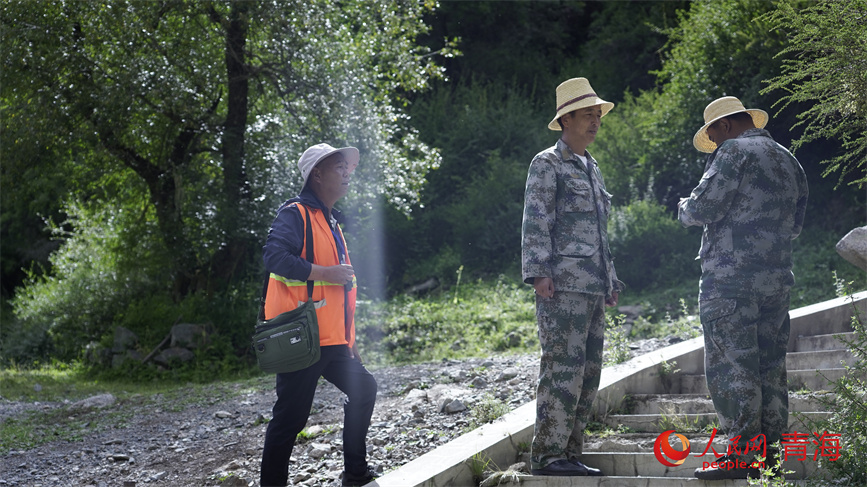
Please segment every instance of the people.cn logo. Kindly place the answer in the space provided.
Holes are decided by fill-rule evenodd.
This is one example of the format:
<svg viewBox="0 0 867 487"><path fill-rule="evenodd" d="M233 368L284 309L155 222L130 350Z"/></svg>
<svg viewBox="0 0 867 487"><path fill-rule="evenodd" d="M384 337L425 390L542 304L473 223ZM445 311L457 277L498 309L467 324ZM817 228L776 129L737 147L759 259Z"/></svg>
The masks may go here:
<svg viewBox="0 0 867 487"><path fill-rule="evenodd" d="M668 430L659 435L655 441L654 448L654 453L659 462L668 467L674 467L683 464L690 452L690 444L688 439L682 435L674 432L674 430ZM669 443L669 436L673 433L680 439L682 451L675 450Z"/></svg>

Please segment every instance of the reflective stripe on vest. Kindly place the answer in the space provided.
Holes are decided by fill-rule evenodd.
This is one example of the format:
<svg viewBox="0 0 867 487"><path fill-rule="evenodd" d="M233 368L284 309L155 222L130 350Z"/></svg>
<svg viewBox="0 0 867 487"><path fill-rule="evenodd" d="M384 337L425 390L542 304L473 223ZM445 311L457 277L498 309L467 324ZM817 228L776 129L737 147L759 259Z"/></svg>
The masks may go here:
<svg viewBox="0 0 867 487"><path fill-rule="evenodd" d="M287 286L305 286L306 288L307 281L299 281L286 278L270 272L270 278L278 281ZM340 284L331 283L326 281L314 281L314 286L335 286L344 287ZM356 279L353 274L353 287L356 287Z"/></svg>

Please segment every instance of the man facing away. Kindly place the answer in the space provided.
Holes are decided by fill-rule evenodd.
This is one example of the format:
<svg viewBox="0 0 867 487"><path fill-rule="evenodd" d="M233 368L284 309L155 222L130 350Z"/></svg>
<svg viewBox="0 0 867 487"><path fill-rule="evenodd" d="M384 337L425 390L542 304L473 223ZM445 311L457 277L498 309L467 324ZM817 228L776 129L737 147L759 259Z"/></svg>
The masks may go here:
<svg viewBox="0 0 867 487"><path fill-rule="evenodd" d="M356 347L354 320L356 290L353 270L343 235L338 223L340 213L333 208L335 203L347 193L351 174L359 162L359 151L353 147L336 149L327 144L317 144L307 149L297 162L305 184L299 196L289 200L281 206L269 232L263 255L265 266L270 275L265 305L265 318L270 319L282 313L296 308L308 299L305 280L315 281L313 298L315 302L320 335L321 357L317 363L296 372L276 374L277 400L265 436L260 479L262 486L287 486L289 460L297 436L305 426L310 412L319 378L323 377L346 394L343 437L344 467L342 482L344 486L365 485L375 478L366 461L366 438L376 398L377 386L375 379L363 366ZM305 223L312 226L313 242L305 242ZM310 244L314 249L314 263L307 262L305 250Z"/></svg>
<svg viewBox="0 0 867 487"><path fill-rule="evenodd" d="M738 98L728 96L712 101L704 111L705 123L694 136L694 145L699 151L711 153L701 180L690 196L680 201L678 217L683 226L704 225L700 254L702 270L699 298L700 316L704 334L706 380L721 427L730 440L728 452L716 462L738 461L737 465L750 465L753 456L781 439L788 424L788 402L786 356L789 334L789 290L794 283L791 242L802 230L808 193L806 177L802 167L792 154L776 142L764 128L769 116L762 110L745 108ZM758 475L757 468L698 468L694 476L707 480L745 478Z"/></svg>
<svg viewBox="0 0 867 487"><path fill-rule="evenodd" d="M531 474L536 475L569 476L602 476L601 470L583 465L578 459L582 452L584 431L599 384L602 365L605 305L616 306L623 284L616 277L607 239L607 221L611 202L596 161L585 149L595 140L602 118L613 106L596 95L586 78L573 78L562 83L556 89L557 113L548 126L550 130L562 130L562 135L555 145L537 154L530 164L526 186L522 230L522 272L524 281L535 286L538 331L542 352L537 392L536 424L531 450Z"/></svg>

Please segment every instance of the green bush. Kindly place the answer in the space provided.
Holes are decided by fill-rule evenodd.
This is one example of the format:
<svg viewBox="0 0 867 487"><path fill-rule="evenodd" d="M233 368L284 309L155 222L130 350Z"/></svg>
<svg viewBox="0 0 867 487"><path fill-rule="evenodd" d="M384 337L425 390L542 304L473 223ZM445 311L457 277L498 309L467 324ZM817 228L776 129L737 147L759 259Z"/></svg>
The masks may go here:
<svg viewBox="0 0 867 487"><path fill-rule="evenodd" d="M692 278L697 282L700 275L700 265L695 260L700 244L700 233L694 229L685 229L663 206L648 200L637 200L625 206L613 208L609 221L609 241L619 279L626 283L628 292L640 292L649 288L668 285Z"/></svg>
<svg viewBox="0 0 867 487"><path fill-rule="evenodd" d="M31 271L26 285L18 289L12 303L15 317L12 323L4 327L2 357L5 362L13 361L24 363L48 356L62 360L75 359L89 342L99 339L111 330L115 315L132 301L164 287L168 276L159 269L165 269L165 253L156 237L152 222L142 221L141 215L119 208L105 207L94 209L78 203L67 206L69 221L64 225L74 228L75 232L68 232L61 225L51 228L56 237L64 240L62 246L51 255L52 274L43 276Z"/></svg>
<svg viewBox="0 0 867 487"><path fill-rule="evenodd" d="M173 370L173 374L191 379L201 371L203 376L212 376L215 370L230 372L245 368L253 359L249 351L249 339L254 326L261 281L241 281L227 291L213 294L198 291L177 302L170 296L171 280L166 270L168 261L152 221L120 208L93 210L83 205L68 206L70 218L66 225L76 230L71 233L59 226L52 229L64 244L51 255L52 273L44 276L32 271L27 285L19 289L12 302L14 317L3 324L0 357L3 364L31 364L50 359L67 362L83 358L88 345L94 342L110 347L116 327L123 326L139 336L139 352L145 355L155 348L169 332L173 324L182 322L208 325L212 330L210 346L198 352L197 360L185 370ZM136 369L105 372L147 375L148 371Z"/></svg>

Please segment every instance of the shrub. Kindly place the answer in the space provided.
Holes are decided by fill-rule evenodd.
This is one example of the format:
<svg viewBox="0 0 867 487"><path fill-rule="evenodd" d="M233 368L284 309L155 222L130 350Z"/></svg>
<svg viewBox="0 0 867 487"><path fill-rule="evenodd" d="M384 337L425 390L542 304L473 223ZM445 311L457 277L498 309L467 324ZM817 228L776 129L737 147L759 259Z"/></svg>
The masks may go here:
<svg viewBox="0 0 867 487"><path fill-rule="evenodd" d="M693 278L697 281L700 275L700 266L695 260L700 244L700 234L692 228L686 229L661 205L648 200L636 200L624 207L613 207L609 221L609 240L619 279L625 282L628 290L640 291L653 287L682 282L686 278Z"/></svg>
<svg viewBox="0 0 867 487"><path fill-rule="evenodd" d="M605 326L604 337L605 348L604 353L604 366L612 366L629 360L630 356L629 340L627 337L623 327L626 316L620 313L614 317L612 313L608 313Z"/></svg>
<svg viewBox="0 0 867 487"><path fill-rule="evenodd" d="M510 412L509 406L488 392L482 399L471 407L471 420L466 428L467 432L489 423L492 423L502 416Z"/></svg>
<svg viewBox="0 0 867 487"><path fill-rule="evenodd" d="M105 207L95 210L80 204L71 204L66 208L70 218L66 225L76 229L70 234L61 225L50 228L56 237L65 239L63 245L50 256L53 274L43 276L31 271L27 283L12 300L15 321L4 333L2 355L5 361L27 362L47 356L63 360L74 359L88 342L99 339L110 330L115 314L135 298L148 295L163 284L165 255L150 223L139 223L140 215L118 208Z"/></svg>
<svg viewBox="0 0 867 487"><path fill-rule="evenodd" d="M209 324L215 332L208 348L198 351L196 363L174 374L191 380L197 373L212 379L214 372L236 371L246 366L250 339L254 325L261 282L241 281L227 291L209 295L203 292L191 294L180 302L170 298L171 280L165 264L169 260L151 221L122 208L112 208L106 205L97 210L78 204L68 205L69 220L65 225L76 230L71 233L59 225L52 228L56 237L64 239L62 246L51 255L52 274L38 275L32 271L26 285L19 289L12 302L14 318L11 323L4 322L0 357L3 363L29 364L48 358L68 362L82 357L91 341L110 345L116 326L124 326L139 336L141 353L147 354L167 335L173 324L180 322ZM144 370L115 370L115 374L130 373L148 375Z"/></svg>

